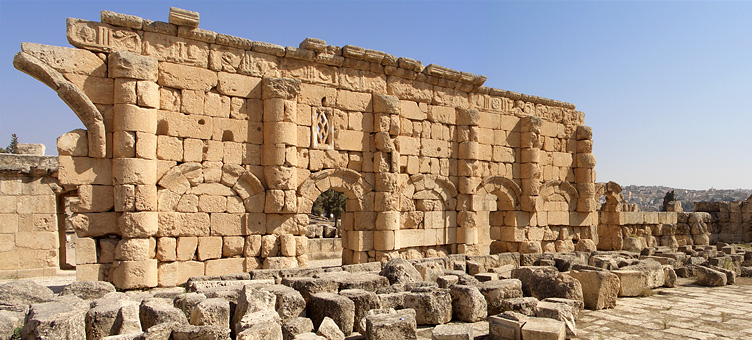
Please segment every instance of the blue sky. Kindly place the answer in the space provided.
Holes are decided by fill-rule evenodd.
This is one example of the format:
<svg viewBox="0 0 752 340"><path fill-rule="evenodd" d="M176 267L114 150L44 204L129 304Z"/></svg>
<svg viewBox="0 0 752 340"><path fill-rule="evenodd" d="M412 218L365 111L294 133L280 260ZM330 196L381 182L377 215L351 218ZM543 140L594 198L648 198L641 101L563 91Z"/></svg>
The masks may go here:
<svg viewBox="0 0 752 340"><path fill-rule="evenodd" d="M99 10L109 10L166 22L170 5L200 12L200 28L286 46L296 46L307 37L321 38L334 45L356 45L420 60L426 65L432 63L488 76L485 85L574 103L586 116L586 124L593 127L598 181L615 181L623 185L663 185L689 189L726 188L752 188L752 30L752 2L597 2L365 1L336 2L178 1L0 1L0 87L0 146L5 146L14 132L22 142L41 142L54 155L56 136L83 126L53 91L12 67L12 58L24 41L69 47L65 37L65 18L70 17L99 21Z"/></svg>

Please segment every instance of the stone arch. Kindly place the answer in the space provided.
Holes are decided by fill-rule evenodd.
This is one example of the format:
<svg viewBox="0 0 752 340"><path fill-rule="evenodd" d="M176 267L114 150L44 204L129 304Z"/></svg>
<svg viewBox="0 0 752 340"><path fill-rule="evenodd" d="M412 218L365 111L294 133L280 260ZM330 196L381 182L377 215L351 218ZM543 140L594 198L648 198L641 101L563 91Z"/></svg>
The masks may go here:
<svg viewBox="0 0 752 340"><path fill-rule="evenodd" d="M95 158L105 158L107 146L106 141L106 133L102 114L83 91L71 82L66 79L60 72L28 53L22 51L15 55L13 63L14 67L38 80L57 92L58 96L72 109L87 129L87 135L89 156Z"/></svg>
<svg viewBox="0 0 752 340"><path fill-rule="evenodd" d="M414 210L414 206L410 207L410 202L414 200L438 200L442 202L443 210L447 210L452 211L456 210L456 197L458 192L455 185L447 179L431 174L419 174L414 175L399 188L400 202L400 210L405 211Z"/></svg>
<svg viewBox="0 0 752 340"><path fill-rule="evenodd" d="M489 194L493 194L505 204L506 210L520 210L520 197L522 193L520 186L511 179L501 176L493 176L484 179L475 191L476 195L483 197Z"/></svg>
<svg viewBox="0 0 752 340"><path fill-rule="evenodd" d="M364 209L364 198L372 189L371 185L366 182L358 172L348 169L327 169L315 173L298 186L298 195L300 198L298 205L298 213L307 214L311 211L314 201L324 192L329 189L332 189L343 192L348 198L348 209L355 211L359 211Z"/></svg>
<svg viewBox="0 0 752 340"><path fill-rule="evenodd" d="M615 182L611 181L607 183L596 183L595 197L600 202L600 197L605 196L605 204L602 205L601 210L608 211L620 211L624 202L621 186Z"/></svg>
<svg viewBox="0 0 752 340"><path fill-rule="evenodd" d="M205 167L200 163L182 163L171 168L156 182L163 189L158 189L158 211L174 211L179 201L184 194L188 193L190 188L206 185L218 184L228 188L242 200L245 212L252 213L264 213L265 197L265 189L257 177L239 165L226 164L221 167Z"/></svg>
<svg viewBox="0 0 752 340"><path fill-rule="evenodd" d="M543 211L547 211L547 204L556 201L558 197L566 203L566 209L553 209L559 211L575 211L577 206L577 200L579 196L577 189L568 182L564 181L555 180L553 181L547 181L542 187L539 196L540 203L536 206L543 207Z"/></svg>

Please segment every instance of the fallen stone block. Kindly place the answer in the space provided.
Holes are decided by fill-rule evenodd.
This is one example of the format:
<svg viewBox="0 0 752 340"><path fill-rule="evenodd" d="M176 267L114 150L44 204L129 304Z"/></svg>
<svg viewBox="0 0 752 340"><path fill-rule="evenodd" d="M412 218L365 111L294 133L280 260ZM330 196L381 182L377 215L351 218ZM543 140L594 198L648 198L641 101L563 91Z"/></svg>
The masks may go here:
<svg viewBox="0 0 752 340"><path fill-rule="evenodd" d="M279 317L276 311L270 311L266 310L246 314L238 323L234 325L237 336L236 339L253 340L265 340L270 339L279 340L283 339Z"/></svg>
<svg viewBox="0 0 752 340"><path fill-rule="evenodd" d="M282 284L290 287L296 290L301 294L305 301L309 301L311 295L319 293L337 293L339 290L339 284L334 280L327 278L297 277L290 278L282 278Z"/></svg>
<svg viewBox="0 0 752 340"><path fill-rule="evenodd" d="M408 309L404 309L391 313L370 315L366 316L366 327L365 338L369 340L389 340L395 339L417 340L417 325L414 311Z"/></svg>
<svg viewBox="0 0 752 340"><path fill-rule="evenodd" d="M735 284L736 278L736 272L732 270L724 269L726 268L714 267L710 267L713 269L720 272L725 274L727 278L726 283L728 285L730 285Z"/></svg>
<svg viewBox="0 0 752 340"><path fill-rule="evenodd" d="M202 326L216 326L230 329L230 304L227 300L219 298L210 298L202 301L193 309L190 320L191 325Z"/></svg>
<svg viewBox="0 0 752 340"><path fill-rule="evenodd" d="M10 311L0 310L0 339L10 339L16 331L24 326L25 319L26 313Z"/></svg>
<svg viewBox="0 0 752 340"><path fill-rule="evenodd" d="M697 277L696 282L698 285L714 287L715 286L723 286L727 284L727 275L719 271L705 267L697 266L696 271Z"/></svg>
<svg viewBox="0 0 752 340"><path fill-rule="evenodd" d="M576 319L579 318L579 315L584 308L584 302L581 300L576 300L557 298L547 298L542 301L564 304L571 307Z"/></svg>
<svg viewBox="0 0 752 340"><path fill-rule="evenodd" d="M345 340L345 335L339 328L335 322L329 317L325 317L319 326L316 334L324 337L328 340Z"/></svg>
<svg viewBox="0 0 752 340"><path fill-rule="evenodd" d="M361 289L373 292L375 292L380 288L389 286L389 280L385 277L377 274L369 273L360 273L354 274L347 272L328 272L324 273L315 274L313 278L332 280L338 284L338 290L353 289Z"/></svg>
<svg viewBox="0 0 752 340"><path fill-rule="evenodd" d="M310 332L306 333L302 333L297 335L292 339L295 340L328 340L326 337L320 336L314 333Z"/></svg>
<svg viewBox="0 0 752 340"><path fill-rule="evenodd" d="M521 331L522 335L522 339L529 340L562 340L566 339L566 328L565 323L560 321L546 318L539 318L533 317L528 319L522 327Z"/></svg>
<svg viewBox="0 0 752 340"><path fill-rule="evenodd" d="M621 270L635 270L643 272L645 276L645 286L650 289L660 287L664 285L665 281L665 276L662 264L652 259L643 259L645 260L640 260L640 262L636 264L622 267Z"/></svg>
<svg viewBox="0 0 752 340"><path fill-rule="evenodd" d="M108 294L116 291L115 287L111 283L103 281L77 281L79 282L74 282L66 286L60 294L61 296L70 295L74 295L85 300L93 300L101 298Z"/></svg>
<svg viewBox="0 0 752 340"><path fill-rule="evenodd" d="M0 305L10 306L23 305L27 305L52 301L55 295L52 290L31 280L19 280L17 281L13 281L0 285Z"/></svg>
<svg viewBox="0 0 752 340"><path fill-rule="evenodd" d="M192 311L196 305L202 301L207 298L204 294L194 293L186 293L176 296L173 300L173 306L183 311L187 318L190 318ZM235 305L237 302L235 300Z"/></svg>
<svg viewBox="0 0 752 340"><path fill-rule="evenodd" d="M672 288L676 287L677 275L673 267L666 265L663 266L664 274L664 283L663 287Z"/></svg>
<svg viewBox="0 0 752 340"><path fill-rule="evenodd" d="M175 308L171 302L167 300L158 298L147 298L142 301L139 308L139 316L141 324L143 330L147 330L153 326L163 323L176 322L182 325L187 325L188 321L185 314L182 310Z"/></svg>
<svg viewBox="0 0 752 340"><path fill-rule="evenodd" d="M615 270L611 272L619 278L620 285L618 295L620 297L633 297L645 295L646 290L649 290L646 285L647 279L644 272L636 270Z"/></svg>
<svg viewBox="0 0 752 340"><path fill-rule="evenodd" d="M439 325L434 328L432 332L432 340L474 340L473 331L471 325L467 324L447 324L445 325Z"/></svg>
<svg viewBox="0 0 752 340"><path fill-rule="evenodd" d="M282 285L272 285L261 288L261 290L268 291L276 296L276 310L283 322L289 319L301 316L305 312L306 302L300 293L294 289L290 287Z"/></svg>
<svg viewBox="0 0 752 340"><path fill-rule="evenodd" d="M234 312L231 325L236 325L247 315L256 312L276 312L276 308L277 296L270 292L266 291L250 286L244 286L241 291L237 300L237 305Z"/></svg>
<svg viewBox="0 0 752 340"><path fill-rule="evenodd" d="M449 288L451 285L456 284L459 282L459 277L455 275L443 275L438 277L436 281L440 288Z"/></svg>
<svg viewBox="0 0 752 340"><path fill-rule="evenodd" d="M615 307L620 285L618 276L607 271L578 271L574 270L569 274L581 283L583 295L583 300L586 308L593 310L599 310L605 308L611 308Z"/></svg>
<svg viewBox="0 0 752 340"><path fill-rule="evenodd" d="M416 292L407 292L404 296L404 301L403 306L408 309L412 309L416 311L415 319L418 325L435 325L447 323L452 319L452 299L449 290L436 288L430 291Z"/></svg>
<svg viewBox="0 0 752 340"><path fill-rule="evenodd" d="M24 339L56 339L65 340L86 339L85 314L86 316L86 304L82 304L69 301L67 302L49 302L32 304L29 310L25 325L22 330L22 335ZM80 301L84 301L77 298Z"/></svg>
<svg viewBox="0 0 752 340"><path fill-rule="evenodd" d="M477 287L464 285L456 285L458 284L450 286L450 293L452 301L452 309L454 318L461 321L470 322L477 322L483 320L487 317L487 304L484 296Z"/></svg>
<svg viewBox="0 0 752 340"><path fill-rule="evenodd" d="M284 340L291 340L295 339L297 335L305 333L309 333L314 330L313 323L310 318L302 317L296 317L289 319L281 325Z"/></svg>
<svg viewBox="0 0 752 340"><path fill-rule="evenodd" d="M386 277L388 279L390 284L416 282L422 281L422 276L414 266L404 259L396 258L385 263L379 275Z"/></svg>
<svg viewBox="0 0 752 340"><path fill-rule="evenodd" d="M566 327L566 334L569 339L577 336L575 316L575 313L571 307L565 304L541 301L537 305L536 317L543 318L548 318L564 322Z"/></svg>
<svg viewBox="0 0 752 340"><path fill-rule="evenodd" d="M525 323L529 317L526 315L510 311L508 311L495 316L489 316L488 320L489 324L489 334L491 339L496 340L522 340L522 334L521 330Z"/></svg>
<svg viewBox="0 0 752 340"><path fill-rule="evenodd" d="M355 330L361 333L365 333L365 329L360 327L361 321L369 310L377 309L381 309L381 300L375 293L360 289L348 289L340 291L340 295L344 296L353 301L355 309Z"/></svg>
<svg viewBox="0 0 752 340"><path fill-rule="evenodd" d="M502 312L501 306L502 300L513 298L518 298L523 296L521 280L515 279L505 279L503 280L489 281L481 284L480 289L481 294L483 295L486 301L488 315L494 315Z"/></svg>
<svg viewBox="0 0 752 340"><path fill-rule="evenodd" d="M539 301L537 298L531 297L523 297L519 298L506 299L502 301L501 308L503 312L510 311L515 312L529 316L534 316L536 311L536 307Z"/></svg>
<svg viewBox="0 0 752 340"><path fill-rule="evenodd" d="M172 340L230 340L230 328L216 325L181 325L174 328L172 332Z"/></svg>
<svg viewBox="0 0 752 340"><path fill-rule="evenodd" d="M137 332L142 330L139 318L139 303L123 294L111 294L104 298L98 299L94 301L89 305L90 309L86 312L85 321L86 332L88 340L99 339L107 336Z"/></svg>
<svg viewBox="0 0 752 340"><path fill-rule="evenodd" d="M572 299L582 299L582 289L579 282L567 274L560 273L553 267L520 267L512 271L512 276L522 282L522 288L524 296L530 296L542 299L553 297Z"/></svg>
<svg viewBox="0 0 752 340"><path fill-rule="evenodd" d="M311 296L308 302L307 309L307 314L311 319L317 329L325 317L330 317L337 325L341 331L347 335L352 334L355 317L355 307L353 301L344 296L331 293L318 293Z"/></svg>

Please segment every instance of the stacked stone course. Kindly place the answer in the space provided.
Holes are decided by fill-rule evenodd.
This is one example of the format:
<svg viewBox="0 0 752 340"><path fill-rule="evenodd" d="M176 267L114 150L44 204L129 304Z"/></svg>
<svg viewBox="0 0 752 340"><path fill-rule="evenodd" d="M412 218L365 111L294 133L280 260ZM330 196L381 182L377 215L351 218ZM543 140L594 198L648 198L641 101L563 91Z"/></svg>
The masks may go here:
<svg viewBox="0 0 752 340"><path fill-rule="evenodd" d="M322 192L334 188L348 197L342 220L342 260L347 264L463 253L477 255L510 251L533 252L574 250L579 240L598 240L591 130L583 125L584 115L571 104L482 86L484 77L352 45L331 46L321 39L308 38L297 47L287 47L220 34L198 28L198 13L173 8L169 24L103 10L100 23L76 19L67 21L67 38L76 49L24 43L13 65L55 89L87 127L59 138L60 184L77 189L81 205L71 220L79 235L82 252L77 271L80 280L110 280L123 289L177 285L191 276L248 271L253 269L307 266L309 253L306 231L312 203Z"/></svg>

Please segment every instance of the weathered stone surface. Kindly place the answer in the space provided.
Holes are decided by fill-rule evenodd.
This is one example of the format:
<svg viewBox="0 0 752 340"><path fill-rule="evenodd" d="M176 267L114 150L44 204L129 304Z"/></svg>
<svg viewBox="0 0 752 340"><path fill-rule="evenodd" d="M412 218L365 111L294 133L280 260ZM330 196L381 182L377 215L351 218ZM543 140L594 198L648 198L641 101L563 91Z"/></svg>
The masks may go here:
<svg viewBox="0 0 752 340"><path fill-rule="evenodd" d="M622 267L619 269L626 270L637 270L643 273L645 280L645 286L648 288L655 288L663 286L665 282L665 275L663 270L663 266L658 262L652 259L645 259L636 264Z"/></svg>
<svg viewBox="0 0 752 340"><path fill-rule="evenodd" d="M502 301L501 307L502 311L506 312L508 311L515 312L529 316L534 316L536 311L536 307L539 301L537 298L531 297L523 297L517 298L506 299Z"/></svg>
<svg viewBox="0 0 752 340"><path fill-rule="evenodd" d="M316 334L324 337L328 340L344 340L345 336L343 332L339 329L337 324L329 317L325 317L319 326Z"/></svg>
<svg viewBox="0 0 752 340"><path fill-rule="evenodd" d="M234 326L237 339L248 339L259 340L266 339L283 340L282 331L277 313L273 311L260 311L247 314Z"/></svg>
<svg viewBox="0 0 752 340"><path fill-rule="evenodd" d="M206 325L215 326L226 328L230 328L230 302L221 298L210 298L202 301L196 305L191 314L190 321L192 325L202 326Z"/></svg>
<svg viewBox="0 0 752 340"><path fill-rule="evenodd" d="M412 264L400 258L395 258L386 263L380 273L380 275L384 276L389 280L390 284L416 282L422 281L422 277Z"/></svg>
<svg viewBox="0 0 752 340"><path fill-rule="evenodd" d="M620 281L620 286L618 296L621 297L634 297L643 295L648 288L646 275L644 272L636 270L615 270L611 272L618 276Z"/></svg>
<svg viewBox="0 0 752 340"><path fill-rule="evenodd" d="M501 307L502 301L506 299L523 297L522 284L520 280L516 279L507 279L503 280L494 280L482 283L480 287L480 291L483 295L486 301L488 309L488 315L495 315L502 312Z"/></svg>
<svg viewBox="0 0 752 340"><path fill-rule="evenodd" d="M452 300L453 315L455 319L467 322L477 322L485 319L487 315L488 309L485 297L484 296L477 287L462 285L452 285L450 288L450 292Z"/></svg>
<svg viewBox="0 0 752 340"><path fill-rule="evenodd" d="M453 324L451 325L439 325L434 328L432 332L432 340L470 340L474 339L472 326L468 324Z"/></svg>
<svg viewBox="0 0 752 340"><path fill-rule="evenodd" d="M494 316L489 316L488 320L489 324L489 334L491 339L510 340L522 340L522 334L521 329L529 317L526 315L510 311L505 312Z"/></svg>
<svg viewBox="0 0 752 340"><path fill-rule="evenodd" d="M60 339L64 340L85 339L86 337L85 317L86 313L86 304L78 304L74 301L67 301L65 302L50 302L34 304L31 305L27 319L22 331L23 338L28 339ZM83 301L78 299L79 302Z"/></svg>
<svg viewBox="0 0 752 340"><path fill-rule="evenodd" d="M418 292L407 292L404 296L404 308L412 309L416 312L415 317L417 324L422 325L435 325L447 323L452 319L452 299L448 289L437 289L439 288Z"/></svg>
<svg viewBox="0 0 752 340"><path fill-rule="evenodd" d="M339 291L339 286L337 282L331 279L325 278L295 277L282 279L282 284L293 288L299 292L307 302L309 301L311 295L324 292L331 293L335 293Z"/></svg>
<svg viewBox="0 0 752 340"><path fill-rule="evenodd" d="M564 340L566 337L566 330L565 323L561 321L545 318L537 318L529 318L522 327L522 339L545 340Z"/></svg>
<svg viewBox="0 0 752 340"><path fill-rule="evenodd" d="M181 325L174 327L172 333L172 339L177 340L231 340L229 327L223 327L216 325L202 325L198 326L194 325Z"/></svg>
<svg viewBox="0 0 752 340"><path fill-rule="evenodd" d="M512 271L512 277L519 279L522 283L522 289L525 296L532 296L541 299L552 297L556 297L579 300L582 299L582 288L579 282L575 280L568 274L560 273L553 267L520 267Z"/></svg>
<svg viewBox="0 0 752 340"><path fill-rule="evenodd" d="M234 315L232 321L232 325L238 324L246 315L257 312L276 312L277 297L273 293L259 289L255 287L246 285L242 287L237 301L237 305L234 311Z"/></svg>
<svg viewBox="0 0 752 340"><path fill-rule="evenodd" d="M85 320L87 340L99 339L110 335L125 334L140 331L141 327L139 316L139 303L121 293L112 293L104 297L96 300L91 303L90 308L86 314Z"/></svg>
<svg viewBox="0 0 752 340"><path fill-rule="evenodd" d="M306 301L299 292L292 288L282 285L271 285L260 288L263 290L270 292L276 296L276 310L282 321L283 321L300 316L304 313L306 305Z"/></svg>
<svg viewBox="0 0 752 340"><path fill-rule="evenodd" d="M583 300L586 308L593 310L599 310L605 308L613 308L616 304L620 285L618 275L605 271L598 270L590 271L580 271L574 270L569 274L581 283L583 295Z"/></svg>
<svg viewBox="0 0 752 340"><path fill-rule="evenodd" d="M414 310L404 309L393 313L374 314L366 316L366 328L365 337L370 340L396 340L398 339L413 340L417 339L417 327Z"/></svg>
<svg viewBox="0 0 752 340"><path fill-rule="evenodd" d="M0 286L0 305L14 306L17 305L26 305L51 301L55 294L50 289L31 280L20 280L9 282Z"/></svg>
<svg viewBox="0 0 752 340"><path fill-rule="evenodd" d="M155 298L150 299L146 299L141 302L139 309L139 315L142 329L146 330L155 325L163 323L175 322L187 325L188 321L183 311L173 306L171 302L163 299Z"/></svg>
<svg viewBox="0 0 752 340"><path fill-rule="evenodd" d="M284 340L291 340L295 339L297 335L305 333L311 333L314 329L311 319L304 317L296 317L288 320L282 324L282 331Z"/></svg>
<svg viewBox="0 0 752 340"><path fill-rule="evenodd" d="M576 325L576 314L571 306L566 304L542 301L538 303L536 315L538 317L554 319L564 322L566 326L566 333L568 338L573 338L577 336Z"/></svg>
<svg viewBox="0 0 752 340"><path fill-rule="evenodd" d="M366 331L361 327L361 323L364 327L366 325L362 323L363 319L368 311L381 308L381 300L375 293L360 289L348 289L340 291L340 295L344 296L353 301L355 309L355 316L354 320L356 329L355 330L362 334Z"/></svg>
<svg viewBox="0 0 752 340"><path fill-rule="evenodd" d="M352 332L355 319L355 305L351 300L343 296L331 293L319 293L311 295L308 302L307 311L317 329L325 317L330 317L337 325L342 332L348 335Z"/></svg>

